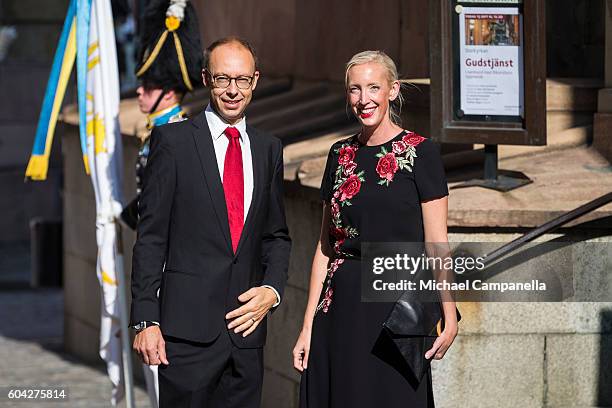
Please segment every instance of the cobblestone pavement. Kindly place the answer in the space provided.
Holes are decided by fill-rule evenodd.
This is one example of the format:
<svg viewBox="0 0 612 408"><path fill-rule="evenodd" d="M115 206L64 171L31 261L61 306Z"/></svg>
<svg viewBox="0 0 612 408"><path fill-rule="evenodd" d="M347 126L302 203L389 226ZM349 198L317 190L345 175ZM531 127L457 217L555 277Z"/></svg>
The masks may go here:
<svg viewBox="0 0 612 408"><path fill-rule="evenodd" d="M46 289L34 290L22 289L4 290L0 289L0 388L4 395L0 395L0 407L26 408L31 407L58 407L62 408L82 407L93 408L110 406L111 386L103 364L93 367L85 364L63 352L63 298L61 289ZM9 400L6 395L9 387L56 388L66 388L68 399L62 402L23 401ZM137 407L149 407L148 397L143 387L139 386L135 391ZM118 406L126 406L124 401Z"/></svg>

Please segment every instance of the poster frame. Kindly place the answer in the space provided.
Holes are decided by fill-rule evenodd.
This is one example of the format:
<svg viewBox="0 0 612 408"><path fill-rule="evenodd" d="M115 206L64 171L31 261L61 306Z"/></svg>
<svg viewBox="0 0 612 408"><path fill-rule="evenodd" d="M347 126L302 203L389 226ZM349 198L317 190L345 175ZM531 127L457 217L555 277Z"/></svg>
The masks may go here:
<svg viewBox="0 0 612 408"><path fill-rule="evenodd" d="M430 44L431 100L430 135L434 140L444 143L481 143L491 145L503 144L520 145L546 145L546 49L545 0L502 1L431 0L430 5ZM459 27L456 9L458 5L465 7L511 7L520 5L523 16L523 61L524 117L503 117L482 115L478 117L456 117L456 104L459 99L459 78L458 74L459 56L458 46L459 36Z"/></svg>

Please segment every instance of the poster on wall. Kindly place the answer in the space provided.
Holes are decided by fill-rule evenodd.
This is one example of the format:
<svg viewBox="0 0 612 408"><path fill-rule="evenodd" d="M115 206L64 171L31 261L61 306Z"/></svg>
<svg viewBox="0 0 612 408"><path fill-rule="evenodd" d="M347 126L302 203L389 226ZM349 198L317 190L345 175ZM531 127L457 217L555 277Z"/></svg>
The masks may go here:
<svg viewBox="0 0 612 408"><path fill-rule="evenodd" d="M522 18L518 7L464 7L458 6L456 10L459 16L459 43L460 115L510 116L524 117L523 57Z"/></svg>

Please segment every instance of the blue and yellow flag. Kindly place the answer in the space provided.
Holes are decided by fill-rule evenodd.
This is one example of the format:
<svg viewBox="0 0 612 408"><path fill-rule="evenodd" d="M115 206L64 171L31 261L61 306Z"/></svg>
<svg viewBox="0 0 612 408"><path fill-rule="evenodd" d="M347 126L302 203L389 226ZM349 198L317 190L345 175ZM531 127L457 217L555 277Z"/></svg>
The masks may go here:
<svg viewBox="0 0 612 408"><path fill-rule="evenodd" d="M46 180L50 153L56 124L59 112L74 63L76 54L76 0L71 0L58 44L48 82L38 123L31 157L26 170L26 178L33 180Z"/></svg>
<svg viewBox="0 0 612 408"><path fill-rule="evenodd" d="M71 0L49 78L36 133L32 154L26 172L26 178L33 180L46 180L50 152L56 122L73 66L76 60L80 142L86 171L91 177L96 205L96 240L98 247L96 270L101 289L102 305L100 327L100 355L107 365L108 374L113 386L111 405L116 405L124 396L123 355L129 356L129 345L126 341L123 353L121 340L127 339L127 312L121 310L120 304L125 304L125 287L121 291L118 286L124 274L122 254L118 242L115 221L122 208L121 185L121 142L119 128L119 77L110 0Z"/></svg>
<svg viewBox="0 0 612 408"><path fill-rule="evenodd" d="M86 174L89 174L89 163L87 155L87 136L86 123L87 101L87 73L91 68L91 62L88 57L93 53L89 45L89 38L92 0L71 0L58 44L48 82L38 123L31 157L26 170L26 179L35 180L46 180L52 143L58 117L72 69L76 58L80 142Z"/></svg>

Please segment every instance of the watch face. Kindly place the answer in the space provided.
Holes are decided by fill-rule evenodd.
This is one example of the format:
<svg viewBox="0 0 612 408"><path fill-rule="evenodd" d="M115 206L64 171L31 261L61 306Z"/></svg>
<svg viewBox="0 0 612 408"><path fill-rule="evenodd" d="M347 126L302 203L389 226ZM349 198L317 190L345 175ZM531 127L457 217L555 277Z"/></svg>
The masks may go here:
<svg viewBox="0 0 612 408"><path fill-rule="evenodd" d="M157 325L155 322L151 321L142 321L144 322L140 322L134 326L133 327L136 331L140 331L145 329L146 328L154 326L158 326Z"/></svg>

